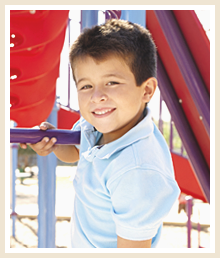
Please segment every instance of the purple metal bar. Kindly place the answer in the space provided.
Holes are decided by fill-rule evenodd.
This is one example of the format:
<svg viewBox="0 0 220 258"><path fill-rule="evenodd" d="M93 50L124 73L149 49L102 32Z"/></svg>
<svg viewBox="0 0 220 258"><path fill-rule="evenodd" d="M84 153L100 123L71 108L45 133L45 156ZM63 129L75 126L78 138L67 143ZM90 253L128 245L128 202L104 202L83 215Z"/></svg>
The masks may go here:
<svg viewBox="0 0 220 258"><path fill-rule="evenodd" d="M181 154L183 157L184 148L182 142L181 143Z"/></svg>
<svg viewBox="0 0 220 258"><path fill-rule="evenodd" d="M173 151L173 122L171 117L170 124L170 151Z"/></svg>
<svg viewBox="0 0 220 258"><path fill-rule="evenodd" d="M191 128L188 122L177 96L171 83L168 78L161 61L158 56L158 85L163 97L164 101L165 101L174 122L177 130L185 148L188 155L197 177L199 183L208 202L210 202L210 171L206 163L202 153L198 144Z"/></svg>
<svg viewBox="0 0 220 258"><path fill-rule="evenodd" d="M188 196L187 196L186 200L187 199L186 203L187 213L188 218L187 223L187 247L190 248L191 248L191 232L192 228L191 219L192 211L193 201L192 197Z"/></svg>
<svg viewBox="0 0 220 258"><path fill-rule="evenodd" d="M53 130L49 129L45 131L44 130L36 129L25 129L18 128L14 129L10 129L10 143L36 143L40 141L45 137L49 137L50 139L54 136L57 140L56 144L72 144L72 145L76 144L80 144L80 132L78 131L64 130Z"/></svg>
<svg viewBox="0 0 220 258"><path fill-rule="evenodd" d="M163 127L162 112L162 102L163 98L162 100L162 95L160 92L160 98L159 113L159 125L158 126L161 133L163 134Z"/></svg>
<svg viewBox="0 0 220 258"><path fill-rule="evenodd" d="M198 248L201 248L200 242L200 238L201 226L199 221L197 226L198 234Z"/></svg>
<svg viewBox="0 0 220 258"><path fill-rule="evenodd" d="M68 61L68 102L67 107L70 107L70 64ZM69 17L68 24L68 29L67 27L68 31L68 45L70 49L70 24L71 20Z"/></svg>
<svg viewBox="0 0 220 258"><path fill-rule="evenodd" d="M121 15L121 10L106 10L105 13L105 18L106 20L113 19L120 19Z"/></svg>
<svg viewBox="0 0 220 258"><path fill-rule="evenodd" d="M189 91L191 95L199 113L202 117L202 121L206 129L208 135L210 135L210 98L204 83L199 73L194 61L188 48L174 16L172 11L168 11L157 10L155 13L165 36L169 45L170 45L173 54L186 83Z"/></svg>

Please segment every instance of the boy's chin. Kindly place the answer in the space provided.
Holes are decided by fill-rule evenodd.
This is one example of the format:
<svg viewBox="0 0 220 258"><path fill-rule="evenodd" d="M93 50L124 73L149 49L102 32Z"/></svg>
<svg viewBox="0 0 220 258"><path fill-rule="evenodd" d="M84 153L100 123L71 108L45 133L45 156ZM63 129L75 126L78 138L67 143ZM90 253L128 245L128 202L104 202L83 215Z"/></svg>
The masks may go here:
<svg viewBox="0 0 220 258"><path fill-rule="evenodd" d="M106 129L108 128L104 129L106 128L95 127L97 131L103 134L106 134L111 133L111 130L108 129L110 128Z"/></svg>

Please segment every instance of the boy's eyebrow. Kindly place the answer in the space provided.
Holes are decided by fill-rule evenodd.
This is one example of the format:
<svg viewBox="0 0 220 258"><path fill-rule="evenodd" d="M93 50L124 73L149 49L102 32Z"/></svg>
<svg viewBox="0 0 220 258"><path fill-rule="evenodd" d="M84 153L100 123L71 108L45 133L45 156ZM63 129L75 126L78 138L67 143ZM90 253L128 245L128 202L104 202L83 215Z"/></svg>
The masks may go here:
<svg viewBox="0 0 220 258"><path fill-rule="evenodd" d="M80 82L84 80L87 80L87 78L83 78L79 79L77 82L76 80L76 85Z"/></svg>
<svg viewBox="0 0 220 258"><path fill-rule="evenodd" d="M117 73L109 73L111 74L107 74L102 77L117 77L123 79L124 78L121 74Z"/></svg>
<svg viewBox="0 0 220 258"><path fill-rule="evenodd" d="M124 77L117 73L109 73L111 74L106 74L102 76L103 78L112 77L117 77L123 79ZM83 81L84 80L88 80L90 79L85 77L80 79L76 82L76 85L80 83L79 82Z"/></svg>

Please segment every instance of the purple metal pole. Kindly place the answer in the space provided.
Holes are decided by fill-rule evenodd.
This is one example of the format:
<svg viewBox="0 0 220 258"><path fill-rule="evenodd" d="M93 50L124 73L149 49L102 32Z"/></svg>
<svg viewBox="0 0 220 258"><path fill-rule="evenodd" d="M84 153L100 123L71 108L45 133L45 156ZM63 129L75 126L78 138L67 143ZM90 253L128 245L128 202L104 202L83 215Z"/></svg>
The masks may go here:
<svg viewBox="0 0 220 258"><path fill-rule="evenodd" d="M56 144L71 144L75 145L76 144L80 144L80 132L79 132L68 130L49 129L45 131L38 129L37 129L15 128L17 129L10 129L10 142L13 143L36 143L40 141L45 137L49 137L50 139L54 136L57 140Z"/></svg>
<svg viewBox="0 0 220 258"><path fill-rule="evenodd" d="M165 101L178 132L181 139L188 155L191 163L194 169L196 176L204 194L208 202L210 202L210 171L206 163L202 153L194 135L192 129L191 129L177 96L171 83L168 78L161 61L158 56L158 85L163 97L164 101Z"/></svg>
<svg viewBox="0 0 220 258"><path fill-rule="evenodd" d="M105 20L114 19L120 19L121 15L121 12L123 11L119 10L106 10L105 13Z"/></svg>
<svg viewBox="0 0 220 258"><path fill-rule="evenodd" d="M198 111L201 117L205 127L208 135L210 135L210 98L204 83L199 73L194 61L188 48L174 16L172 11L168 11L157 10L155 13L165 36L174 56L180 70L182 74Z"/></svg>
<svg viewBox="0 0 220 258"><path fill-rule="evenodd" d="M68 103L67 107L70 107L70 64L68 61ZM69 17L68 24L68 28L67 26L68 32L68 45L70 49L70 23L71 19Z"/></svg>
<svg viewBox="0 0 220 258"><path fill-rule="evenodd" d="M191 248L191 228L192 230L191 219L192 211L193 201L192 197L188 196L187 195L186 199L187 217L188 215L187 226L187 247L190 248Z"/></svg>
<svg viewBox="0 0 220 258"><path fill-rule="evenodd" d="M162 112L162 95L160 91L160 99L159 114L159 125L158 126L161 133L163 134L163 127Z"/></svg>
<svg viewBox="0 0 220 258"><path fill-rule="evenodd" d="M173 122L171 117L170 124L170 150L172 153L173 149Z"/></svg>
<svg viewBox="0 0 220 258"><path fill-rule="evenodd" d="M201 229L200 220L200 212L198 209L198 223L197 227L198 233L198 247L201 248L202 248L200 244L200 233Z"/></svg>
<svg viewBox="0 0 220 258"><path fill-rule="evenodd" d="M181 153L182 157L183 155L184 148L182 142L181 144Z"/></svg>

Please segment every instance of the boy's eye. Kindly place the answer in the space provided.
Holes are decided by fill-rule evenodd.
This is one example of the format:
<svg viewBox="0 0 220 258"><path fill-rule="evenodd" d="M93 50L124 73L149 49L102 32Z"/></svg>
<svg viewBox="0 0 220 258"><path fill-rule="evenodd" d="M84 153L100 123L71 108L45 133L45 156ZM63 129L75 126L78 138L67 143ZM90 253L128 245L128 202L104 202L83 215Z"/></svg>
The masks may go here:
<svg viewBox="0 0 220 258"><path fill-rule="evenodd" d="M119 84L120 83L113 81L111 81L107 83L108 86L115 85L115 84Z"/></svg>
<svg viewBox="0 0 220 258"><path fill-rule="evenodd" d="M84 86L83 86L79 89L81 90L93 88L92 87L91 85L86 85Z"/></svg>

